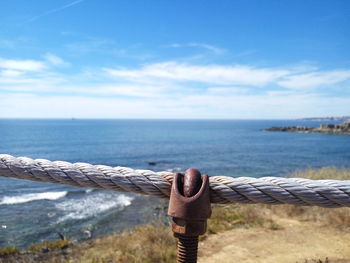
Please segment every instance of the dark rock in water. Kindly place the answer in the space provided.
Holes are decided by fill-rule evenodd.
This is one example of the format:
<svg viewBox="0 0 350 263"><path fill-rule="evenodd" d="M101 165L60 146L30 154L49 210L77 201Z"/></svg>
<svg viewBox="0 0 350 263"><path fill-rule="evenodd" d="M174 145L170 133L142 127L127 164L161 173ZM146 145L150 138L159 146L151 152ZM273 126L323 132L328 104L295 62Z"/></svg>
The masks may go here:
<svg viewBox="0 0 350 263"><path fill-rule="evenodd" d="M310 133L316 133L337 134L349 134L350 136L350 122L346 122L342 124L321 124L320 127L316 128L315 127L297 126L276 127L273 127L265 129L267 131L272 131L289 132Z"/></svg>
<svg viewBox="0 0 350 263"><path fill-rule="evenodd" d="M152 162L148 162L148 165L154 166L158 164L159 163L155 162L151 161Z"/></svg>
<svg viewBox="0 0 350 263"><path fill-rule="evenodd" d="M59 232L57 232L57 233L61 240L66 240L65 236L61 233Z"/></svg>

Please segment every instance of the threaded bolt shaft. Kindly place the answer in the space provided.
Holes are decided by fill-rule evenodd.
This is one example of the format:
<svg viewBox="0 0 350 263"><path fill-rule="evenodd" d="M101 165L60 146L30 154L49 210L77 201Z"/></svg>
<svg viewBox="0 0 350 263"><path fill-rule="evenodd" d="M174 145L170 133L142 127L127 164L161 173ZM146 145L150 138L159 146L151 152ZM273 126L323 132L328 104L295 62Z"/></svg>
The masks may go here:
<svg viewBox="0 0 350 263"><path fill-rule="evenodd" d="M197 261L198 240L198 236L194 237L178 236L178 241L177 246L178 250L177 255L177 263L196 263Z"/></svg>

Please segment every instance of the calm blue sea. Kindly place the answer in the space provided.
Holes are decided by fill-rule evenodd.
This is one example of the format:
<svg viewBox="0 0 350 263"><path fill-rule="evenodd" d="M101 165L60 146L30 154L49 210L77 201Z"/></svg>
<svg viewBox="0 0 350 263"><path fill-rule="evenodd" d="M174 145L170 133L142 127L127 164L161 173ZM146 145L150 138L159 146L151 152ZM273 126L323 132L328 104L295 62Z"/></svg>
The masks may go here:
<svg viewBox="0 0 350 263"><path fill-rule="evenodd" d="M320 122L301 121L203 120L0 120L0 153L53 160L63 160L71 162L80 162L156 170L183 171L190 167L199 168L202 172L211 175L240 176L284 176L301 169L326 166L350 167L350 136L338 135L267 132L261 130L273 126L287 126L298 125L319 126ZM69 238L79 240L129 228L155 218L162 212L164 203L157 199L137 195L17 180L6 178L0 178L0 247L11 246L27 247L30 243L59 238L57 232ZM157 162L156 166L149 166L147 162Z"/></svg>

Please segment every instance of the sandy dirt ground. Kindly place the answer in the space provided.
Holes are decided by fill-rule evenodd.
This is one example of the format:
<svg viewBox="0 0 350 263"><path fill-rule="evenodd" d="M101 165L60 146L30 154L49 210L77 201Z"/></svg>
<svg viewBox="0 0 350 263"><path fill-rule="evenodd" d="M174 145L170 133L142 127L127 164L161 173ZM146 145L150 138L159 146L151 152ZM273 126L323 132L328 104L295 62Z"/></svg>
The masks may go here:
<svg viewBox="0 0 350 263"><path fill-rule="evenodd" d="M274 221L281 227L276 230L261 228L236 229L213 235L210 236L199 244L199 263L233 263L237 262L244 263L306 263L329 263L350 263L350 231L344 231L322 227L321 225L284 218L274 218Z"/></svg>

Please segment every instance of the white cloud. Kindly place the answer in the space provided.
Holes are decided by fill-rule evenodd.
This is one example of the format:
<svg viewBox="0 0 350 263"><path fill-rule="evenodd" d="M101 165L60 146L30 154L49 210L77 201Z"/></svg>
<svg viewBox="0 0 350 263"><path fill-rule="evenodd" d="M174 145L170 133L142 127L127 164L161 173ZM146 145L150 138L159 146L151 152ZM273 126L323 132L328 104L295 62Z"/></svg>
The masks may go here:
<svg viewBox="0 0 350 263"><path fill-rule="evenodd" d="M0 60L0 117L59 117L68 118L72 117L85 118L292 118L310 115L346 115L350 104L350 93L341 94L329 89L329 95L324 95L324 86L331 85L346 86L350 77L350 70L321 71L315 68L279 68L257 67L242 65L202 65L186 63L170 62L149 64L133 69L111 69L91 68L77 74L58 73L53 66L66 62L54 55L46 54L46 61L32 60Z"/></svg>
<svg viewBox="0 0 350 263"><path fill-rule="evenodd" d="M182 63L170 62L151 64L144 66L140 69L133 70L125 69L105 69L108 74L115 77L133 80L141 80L148 81L151 79L165 79L173 81L188 82L198 82L211 84L232 85L246 85L263 86L276 81L280 78L289 74L288 70L281 69L257 68L246 66L200 65L193 65Z"/></svg>
<svg viewBox="0 0 350 263"><path fill-rule="evenodd" d="M200 43L193 42L184 44L175 43L168 45L164 46L166 47L173 48L178 48L191 47L205 49L218 55L226 53L226 50L222 48L216 47L216 46L203 43Z"/></svg>
<svg viewBox="0 0 350 263"><path fill-rule="evenodd" d="M164 96L165 87L142 85L115 84L110 84L108 85L96 85L92 86L71 88L70 90L81 94L83 93L87 95L113 96L119 95L124 96L140 98L155 98Z"/></svg>
<svg viewBox="0 0 350 263"><path fill-rule="evenodd" d="M35 60L18 60L6 59L0 58L0 68L4 69L13 70L27 71L31 71L35 72L36 71L40 71L45 69L45 65L43 62Z"/></svg>
<svg viewBox="0 0 350 263"><path fill-rule="evenodd" d="M345 81L350 80L350 70L333 70L335 71L323 72L315 72L303 73L295 75L287 76L285 78L278 82L279 86L295 89L311 88L315 87L333 85Z"/></svg>
<svg viewBox="0 0 350 263"><path fill-rule="evenodd" d="M218 54L222 54L226 52L226 50L212 45L201 43L189 43L189 46L203 48L213 52L213 53Z"/></svg>
<svg viewBox="0 0 350 263"><path fill-rule="evenodd" d="M52 66L65 65L69 64L60 58L52 54L45 55L46 61L35 60L5 59L0 57L0 90L25 91L31 92L40 91L49 91L54 88L65 90L64 87L58 87L58 84L62 84L67 77L55 71Z"/></svg>
<svg viewBox="0 0 350 263"><path fill-rule="evenodd" d="M69 64L70 63L68 63L61 58L53 54L49 53L47 53L44 57L47 61L49 63L55 66L65 66Z"/></svg>
<svg viewBox="0 0 350 263"><path fill-rule="evenodd" d="M10 77L8 78L17 77L23 74L23 72L16 70L8 69L4 69L6 70L1 70L0 72L0 76L5 78Z"/></svg>
<svg viewBox="0 0 350 263"><path fill-rule="evenodd" d="M207 89L207 94L210 95L229 95L246 94L247 92L247 88L242 87L230 86L220 87L211 87Z"/></svg>

